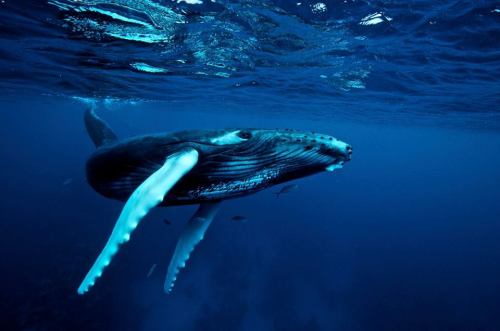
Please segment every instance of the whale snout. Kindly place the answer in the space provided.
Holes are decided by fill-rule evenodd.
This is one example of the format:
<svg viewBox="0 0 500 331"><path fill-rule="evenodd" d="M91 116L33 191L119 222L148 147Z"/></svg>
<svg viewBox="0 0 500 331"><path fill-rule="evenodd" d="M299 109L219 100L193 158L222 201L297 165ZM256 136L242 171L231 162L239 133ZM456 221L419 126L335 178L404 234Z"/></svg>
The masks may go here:
<svg viewBox="0 0 500 331"><path fill-rule="evenodd" d="M327 154L338 160L340 162L348 161L351 159L353 147L352 146L344 142L332 137L329 141L324 147L323 151Z"/></svg>
<svg viewBox="0 0 500 331"><path fill-rule="evenodd" d="M352 153L353 149L351 145L347 145L345 148L345 153L347 161L348 160L350 160L352 156Z"/></svg>

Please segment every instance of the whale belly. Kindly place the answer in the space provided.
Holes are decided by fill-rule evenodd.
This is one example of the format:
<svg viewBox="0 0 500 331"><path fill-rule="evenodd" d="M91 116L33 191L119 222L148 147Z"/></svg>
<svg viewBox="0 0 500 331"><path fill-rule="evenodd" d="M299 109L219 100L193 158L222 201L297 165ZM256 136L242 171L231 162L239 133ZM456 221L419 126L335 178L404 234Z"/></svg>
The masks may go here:
<svg viewBox="0 0 500 331"><path fill-rule="evenodd" d="M248 176L233 178L222 178L207 176L203 179L195 174L193 174L193 178L186 177L184 181L181 181L166 199L166 203L169 204L172 202L180 204L189 203L198 203L208 201L227 199L239 197L253 193L266 188L274 184L279 175L279 171L275 169L262 169L262 170Z"/></svg>

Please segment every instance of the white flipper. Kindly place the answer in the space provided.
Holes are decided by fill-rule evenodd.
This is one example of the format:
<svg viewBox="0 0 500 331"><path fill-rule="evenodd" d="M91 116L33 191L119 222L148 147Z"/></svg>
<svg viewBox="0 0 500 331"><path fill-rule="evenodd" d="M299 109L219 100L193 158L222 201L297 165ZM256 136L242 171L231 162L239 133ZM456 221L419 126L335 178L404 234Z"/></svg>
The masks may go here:
<svg viewBox="0 0 500 331"><path fill-rule="evenodd" d="M131 194L124 207L105 246L90 270L78 288L78 294L84 294L94 284L96 279L102 275L103 270L110 262L113 256L119 250L119 245L129 240L132 232L137 226L141 219L147 214L149 210L161 203L165 196L176 183L195 166L198 160L198 152L194 149L190 148L171 155L166 160L163 166L151 175Z"/></svg>
<svg viewBox="0 0 500 331"><path fill-rule="evenodd" d="M184 266L194 248L203 238L205 232L215 216L219 208L220 202L214 202L212 203L205 203L201 204L195 213L186 225L176 246L174 254L170 262L167 273L164 285L164 292L169 293L172 289L178 273Z"/></svg>

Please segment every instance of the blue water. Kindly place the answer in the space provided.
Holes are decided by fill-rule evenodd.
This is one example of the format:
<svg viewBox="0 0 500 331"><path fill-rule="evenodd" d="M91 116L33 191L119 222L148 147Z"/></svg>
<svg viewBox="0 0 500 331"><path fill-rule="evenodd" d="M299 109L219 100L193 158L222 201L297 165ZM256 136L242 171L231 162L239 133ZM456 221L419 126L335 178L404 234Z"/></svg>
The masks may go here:
<svg viewBox="0 0 500 331"><path fill-rule="evenodd" d="M2 256L0 274L0 330L350 330L500 330L500 108L500 6L494 1L207 1L197 5L174 1L102 0L4 1L0 3L0 227ZM227 201L180 275L170 296L162 292L164 275L179 234L195 207L156 208L150 213L90 292L80 297L75 291L106 239L124 203L102 198L85 181L85 163L94 148L84 129L82 117L87 106L93 105L120 137L157 132L234 127L290 128L320 132L338 137L354 146L353 158L342 169L297 180L298 189L275 199L276 187L244 198ZM247 222L231 221L234 215L246 216Z"/></svg>

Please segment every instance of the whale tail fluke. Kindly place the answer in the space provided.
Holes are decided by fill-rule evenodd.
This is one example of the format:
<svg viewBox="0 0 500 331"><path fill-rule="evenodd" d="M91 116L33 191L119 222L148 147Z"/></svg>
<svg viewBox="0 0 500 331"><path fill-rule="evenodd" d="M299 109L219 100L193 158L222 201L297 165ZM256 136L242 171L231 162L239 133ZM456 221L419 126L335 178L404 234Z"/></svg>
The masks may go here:
<svg viewBox="0 0 500 331"><path fill-rule="evenodd" d="M117 137L110 127L102 119L97 116L92 108L90 108L85 111L84 118L85 126L88 133L93 142L97 148L104 145L113 143L117 141Z"/></svg>

